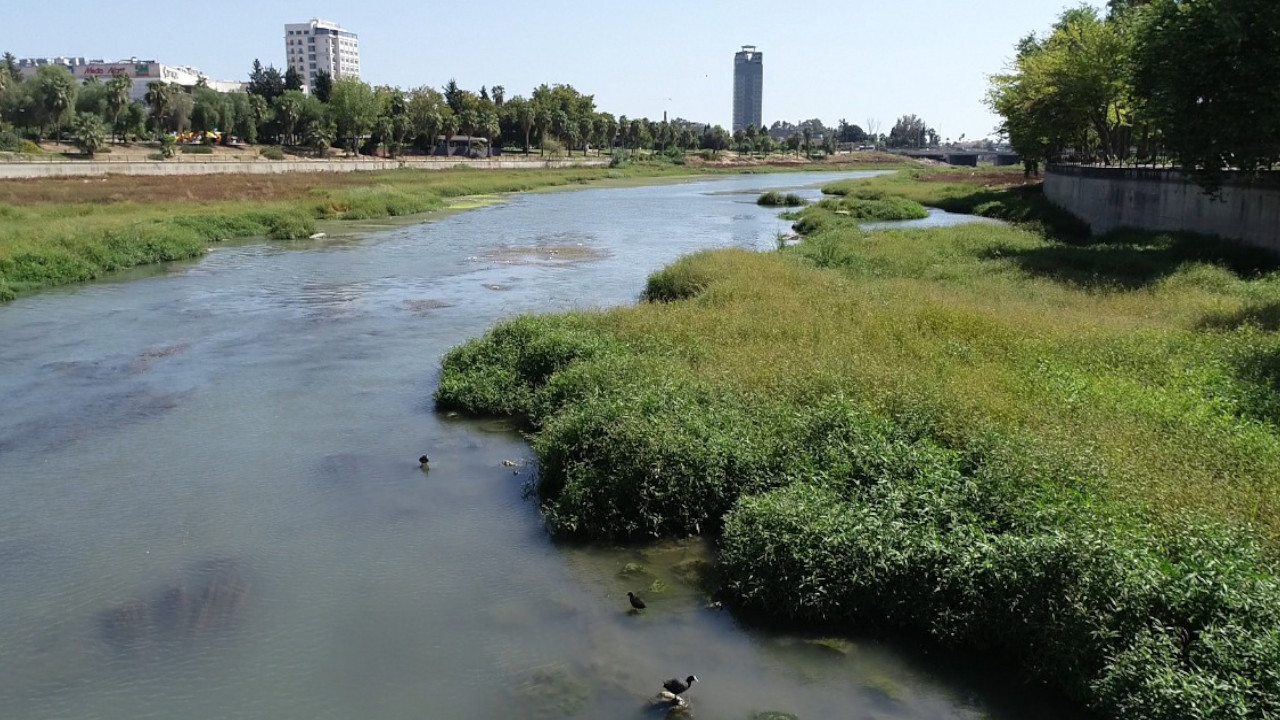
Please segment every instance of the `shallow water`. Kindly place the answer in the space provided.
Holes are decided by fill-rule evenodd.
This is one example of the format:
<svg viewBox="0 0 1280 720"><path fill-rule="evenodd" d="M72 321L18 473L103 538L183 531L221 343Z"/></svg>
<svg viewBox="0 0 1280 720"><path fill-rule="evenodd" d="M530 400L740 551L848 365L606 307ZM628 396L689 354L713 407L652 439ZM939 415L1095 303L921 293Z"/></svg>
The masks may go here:
<svg viewBox="0 0 1280 720"><path fill-rule="evenodd" d="M929 229L974 224L1001 225L1006 224L999 220L973 215L952 213L936 208L927 208L929 217L910 220L864 223L860 227L865 230Z"/></svg>
<svg viewBox="0 0 1280 720"><path fill-rule="evenodd" d="M202 260L25 298L0 309L0 718L138 720L149 718L452 718L655 717L643 704L667 677L697 674L701 680L689 694L695 717L730 720L774 709L807 718L1041 718L1052 714L1011 684L922 660L910 650L861 640L825 644L741 627L687 581L706 551L695 543L644 549L561 547L548 541L523 485L528 448L504 422L462 420L433 414L431 397L442 352L513 314L633 302L648 273L687 252L712 246L770 250L787 224L753 202L761 190L819 185L837 176L746 176L676 185L530 195L437 221L297 244L251 243L221 246ZM627 614L626 590L641 590L651 605L643 615ZM426 451L433 467L424 475L415 459ZM644 571L621 575L630 561Z"/></svg>

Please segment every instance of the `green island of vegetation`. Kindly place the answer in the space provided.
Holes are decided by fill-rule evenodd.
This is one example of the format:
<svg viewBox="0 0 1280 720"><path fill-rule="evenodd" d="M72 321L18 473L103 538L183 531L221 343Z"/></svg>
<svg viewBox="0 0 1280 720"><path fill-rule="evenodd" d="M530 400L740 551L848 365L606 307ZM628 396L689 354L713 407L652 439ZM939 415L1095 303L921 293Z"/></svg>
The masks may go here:
<svg viewBox="0 0 1280 720"><path fill-rule="evenodd" d="M819 215L802 243L771 254L724 250L696 253L652 275L639 306L513 319L447 354L437 395L440 408L519 418L527 427L540 467L537 489L549 530L563 537L634 540L699 533L714 537L729 603L743 614L827 629L926 636L948 647L1000 657L1104 716L1116 718L1269 717L1280 711L1280 589L1275 558L1280 532L1279 276L1276 259L1259 251L1197 237L1123 232L1094 240L1049 206L1038 189L1001 172L916 171L828 187L836 206L852 198L884 210L911 201L1010 220L1008 224L873 232L821 205L801 210L801 222Z"/></svg>

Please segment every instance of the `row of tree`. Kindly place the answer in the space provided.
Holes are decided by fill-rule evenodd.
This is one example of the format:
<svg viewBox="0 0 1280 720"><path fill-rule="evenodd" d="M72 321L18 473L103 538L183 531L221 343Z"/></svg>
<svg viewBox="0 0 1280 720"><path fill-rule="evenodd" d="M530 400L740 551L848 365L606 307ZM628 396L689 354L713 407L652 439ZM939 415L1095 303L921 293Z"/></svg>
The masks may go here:
<svg viewBox="0 0 1280 720"><path fill-rule="evenodd" d="M1106 14L1085 6L1065 12L1046 37L1031 35L1020 41L1010 71L993 77L987 99L990 107L1003 118L1002 130L1028 163L1072 159L1091 162L1174 162L1208 190L1220 185L1227 170L1255 173L1280 162L1280 55L1275 44L1280 35L1280 4L1274 0L1111 0Z"/></svg>
<svg viewBox="0 0 1280 720"><path fill-rule="evenodd" d="M509 97L501 85L470 92L452 80L440 90L425 86L409 90L367 84L353 77L337 80L322 72L306 93L300 76L293 70L282 72L255 60L244 92L218 92L201 82L193 88L151 81L141 101L132 100L134 79L124 76L78 83L64 66L43 66L23 81L10 54L0 64L0 122L36 139L63 137L65 128L72 128L71 138L87 152L94 153L110 141L125 143L145 138L163 138L190 132L219 134L224 142L305 146L322 153L334 144L350 151L396 156L411 148L422 152L451 151L455 144L488 148L503 142L541 153L616 148L674 154L701 149L716 153L729 149L750 153L835 151L840 144L874 143L913 148L938 140L917 116L904 116L887 136L876 136L842 119L837 128L828 128L815 118L795 125L779 121L771 127L749 127L730 135L723 128L679 119L668 122L614 115L596 110L594 98L566 85L540 85L527 96ZM462 143L441 142L443 138L465 137Z"/></svg>

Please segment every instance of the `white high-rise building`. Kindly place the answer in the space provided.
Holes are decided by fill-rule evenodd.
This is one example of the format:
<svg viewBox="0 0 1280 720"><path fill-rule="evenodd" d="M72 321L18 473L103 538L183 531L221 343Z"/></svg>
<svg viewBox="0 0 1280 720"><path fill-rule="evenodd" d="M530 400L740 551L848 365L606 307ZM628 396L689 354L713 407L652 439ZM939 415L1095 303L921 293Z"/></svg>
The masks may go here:
<svg viewBox="0 0 1280 720"><path fill-rule="evenodd" d="M322 70L329 72L335 80L345 77L360 77L358 35L345 30L335 23L312 18L308 23L286 24L285 33L287 67L295 69L301 76L308 91L312 88L317 74Z"/></svg>

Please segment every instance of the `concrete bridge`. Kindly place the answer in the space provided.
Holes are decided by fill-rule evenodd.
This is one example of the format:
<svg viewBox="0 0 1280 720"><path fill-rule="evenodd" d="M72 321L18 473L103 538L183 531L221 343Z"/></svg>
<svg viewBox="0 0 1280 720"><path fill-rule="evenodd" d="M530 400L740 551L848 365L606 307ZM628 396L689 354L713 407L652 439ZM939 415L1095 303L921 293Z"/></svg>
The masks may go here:
<svg viewBox="0 0 1280 720"><path fill-rule="evenodd" d="M1006 166L1020 164L1022 160L1019 154L1008 151L980 151L954 150L943 148L933 148L931 149L907 149L891 150L893 153L915 158L933 160L951 165L976 167L981 162L989 162L997 166Z"/></svg>

